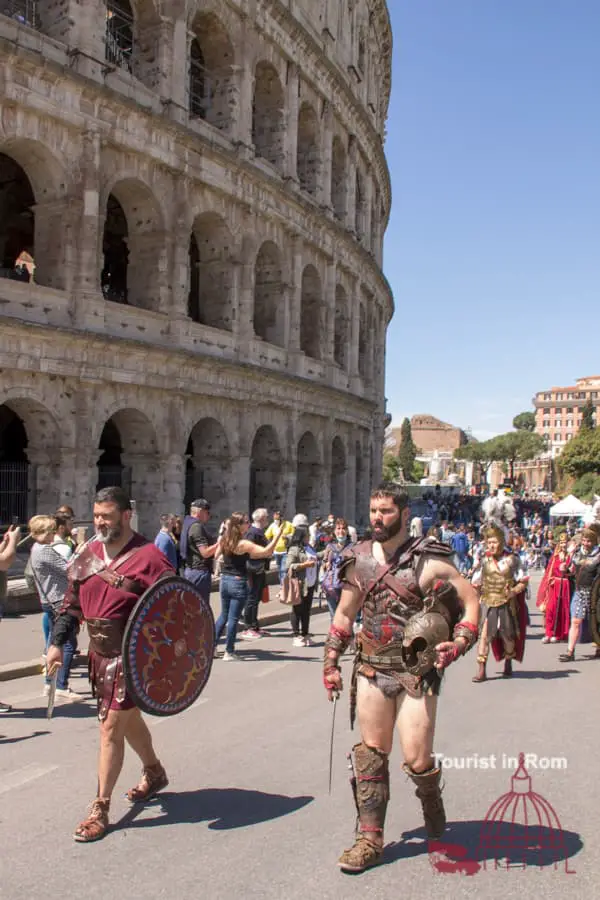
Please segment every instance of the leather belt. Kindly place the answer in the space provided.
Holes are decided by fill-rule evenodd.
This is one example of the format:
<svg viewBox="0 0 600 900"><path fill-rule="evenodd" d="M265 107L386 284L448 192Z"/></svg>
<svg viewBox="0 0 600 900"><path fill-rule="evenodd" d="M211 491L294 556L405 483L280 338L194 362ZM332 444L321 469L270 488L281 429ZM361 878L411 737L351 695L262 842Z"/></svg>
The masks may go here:
<svg viewBox="0 0 600 900"><path fill-rule="evenodd" d="M86 620L89 637L89 649L93 652L103 657L109 658L113 658L121 655L122 649L122 641L125 628L125 621L121 619L90 618Z"/></svg>

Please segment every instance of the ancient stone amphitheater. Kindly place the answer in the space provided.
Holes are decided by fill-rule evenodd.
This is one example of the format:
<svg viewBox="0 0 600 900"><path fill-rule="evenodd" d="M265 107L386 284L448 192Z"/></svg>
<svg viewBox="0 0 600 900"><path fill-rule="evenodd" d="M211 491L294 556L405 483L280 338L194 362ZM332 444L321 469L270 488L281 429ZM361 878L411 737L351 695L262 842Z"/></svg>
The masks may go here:
<svg viewBox="0 0 600 900"><path fill-rule="evenodd" d="M263 505L312 514L331 510L364 521L370 482L378 477L385 419L383 346L394 303L382 270L382 243L392 201L383 144L391 75L391 29L385 0L19 0L0 0L0 523L69 502L80 518L88 518L96 486L123 483L137 500L141 530L152 534L160 511L180 511L192 497L207 496L217 519L232 509Z"/></svg>

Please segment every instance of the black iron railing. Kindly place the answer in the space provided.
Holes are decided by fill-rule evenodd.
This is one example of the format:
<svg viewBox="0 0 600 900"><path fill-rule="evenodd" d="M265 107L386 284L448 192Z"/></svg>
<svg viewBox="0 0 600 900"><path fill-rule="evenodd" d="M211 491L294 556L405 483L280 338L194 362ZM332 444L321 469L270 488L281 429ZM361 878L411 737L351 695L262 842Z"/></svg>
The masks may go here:
<svg viewBox="0 0 600 900"><path fill-rule="evenodd" d="M33 28L39 28L39 19L37 9L37 0L0 0L0 13L21 23Z"/></svg>
<svg viewBox="0 0 600 900"><path fill-rule="evenodd" d="M133 59L134 43L133 38L134 20L130 5L124 0L107 0L106 11L105 57L108 62L131 73L133 69Z"/></svg>

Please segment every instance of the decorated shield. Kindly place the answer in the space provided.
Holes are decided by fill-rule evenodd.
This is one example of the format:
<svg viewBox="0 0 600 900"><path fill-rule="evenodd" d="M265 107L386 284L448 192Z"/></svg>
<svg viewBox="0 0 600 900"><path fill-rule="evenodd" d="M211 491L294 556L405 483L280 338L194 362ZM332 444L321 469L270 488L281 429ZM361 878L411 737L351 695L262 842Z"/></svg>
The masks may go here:
<svg viewBox="0 0 600 900"><path fill-rule="evenodd" d="M592 585L590 601L590 612L589 616L590 628L592 639L596 645L600 646L600 577L597 577Z"/></svg>
<svg viewBox="0 0 600 900"><path fill-rule="evenodd" d="M152 715L163 716L175 715L193 704L207 683L211 670L215 645L214 619L210 606L192 583L178 576L167 576L157 582L143 594L130 615L123 638L122 659L128 693L140 709Z"/></svg>

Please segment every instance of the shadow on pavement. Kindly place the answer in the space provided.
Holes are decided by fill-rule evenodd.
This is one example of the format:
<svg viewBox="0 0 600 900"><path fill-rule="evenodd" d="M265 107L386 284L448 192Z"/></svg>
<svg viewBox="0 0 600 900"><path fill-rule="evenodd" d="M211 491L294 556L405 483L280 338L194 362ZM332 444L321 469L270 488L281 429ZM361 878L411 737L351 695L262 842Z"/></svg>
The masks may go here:
<svg viewBox="0 0 600 900"><path fill-rule="evenodd" d="M256 661L300 661L313 663L322 661L317 657L293 655L284 651L274 651L262 650L258 648L243 647L236 645L236 652L240 660L249 662Z"/></svg>
<svg viewBox="0 0 600 900"><path fill-rule="evenodd" d="M549 680L568 677L570 675L579 674L578 669L566 668L550 671L521 670L514 668L512 678L505 678L501 673L492 675L488 675L486 681L491 682L498 680L508 682L517 680L530 679Z"/></svg>
<svg viewBox="0 0 600 900"><path fill-rule="evenodd" d="M302 808L314 800L312 796L291 797L258 791L234 788L208 788L179 793L163 792L152 803L153 807L159 806L163 814L155 818L136 820L145 807L140 805L136 806L114 825L113 830L129 827L142 828L185 823L209 822L209 829L226 830L247 827L285 816Z"/></svg>
<svg viewBox="0 0 600 900"><path fill-rule="evenodd" d="M36 737L41 736L47 735L51 733L48 729L43 731L34 731L33 733L19 737L8 738L0 734L0 745L16 743L31 739Z"/></svg>
<svg viewBox="0 0 600 900"><path fill-rule="evenodd" d="M568 862L582 850L583 842L579 834L571 831L540 825L525 825L510 821L499 820L495 821L471 821L450 823L441 841L428 841L423 827L403 834L403 841L386 845L382 865L386 865L402 859L428 854L431 865L439 873L450 874L473 875L482 870L518 868L555 868L557 872L572 873Z"/></svg>
<svg viewBox="0 0 600 900"><path fill-rule="evenodd" d="M82 701L59 703L54 708L53 719L62 718L89 718L94 715L95 705L90 704L88 698L82 698ZM33 708L21 709L14 707L11 712L3 715L3 717L13 721L17 718L20 720L25 719L47 719L47 708L45 698L43 699L44 705L40 707Z"/></svg>

